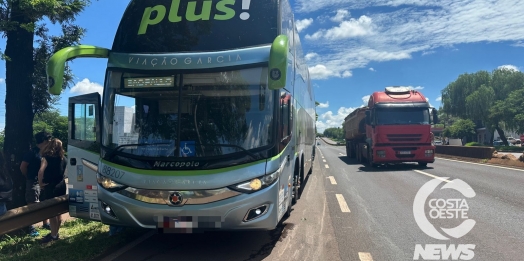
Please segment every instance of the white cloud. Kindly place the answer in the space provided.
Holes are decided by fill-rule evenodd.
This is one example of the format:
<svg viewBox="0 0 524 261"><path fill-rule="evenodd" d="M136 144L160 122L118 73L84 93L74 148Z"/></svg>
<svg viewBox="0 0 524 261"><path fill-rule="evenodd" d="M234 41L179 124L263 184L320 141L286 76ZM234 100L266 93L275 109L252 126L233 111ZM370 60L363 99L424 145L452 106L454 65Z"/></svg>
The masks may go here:
<svg viewBox="0 0 524 261"><path fill-rule="evenodd" d="M499 66L498 69L505 69L510 70L519 71L518 67L513 65L501 65L503 66Z"/></svg>
<svg viewBox="0 0 524 261"><path fill-rule="evenodd" d="M440 96L436 98L436 101L439 102L442 100L442 97Z"/></svg>
<svg viewBox="0 0 524 261"><path fill-rule="evenodd" d="M367 96L363 96L362 99L364 105L367 105L369 101L370 95L365 95Z"/></svg>
<svg viewBox="0 0 524 261"><path fill-rule="evenodd" d="M330 128L336 128L340 127L341 128L345 117L347 117L350 113L356 109L357 108L349 108L341 107L341 109L340 107L335 115L332 111L329 111L320 115L319 116L317 123L316 121L317 130L319 133L323 133L325 129Z"/></svg>
<svg viewBox="0 0 524 261"><path fill-rule="evenodd" d="M374 68L370 67L369 70L375 72L376 70Z"/></svg>
<svg viewBox="0 0 524 261"><path fill-rule="evenodd" d="M298 32L300 32L305 29L309 27L313 22L313 19L311 18L307 19L299 20L296 21L296 25Z"/></svg>
<svg viewBox="0 0 524 261"><path fill-rule="evenodd" d="M351 72L349 71L338 72L327 69L327 67L321 64L319 64L309 68L310 75L312 79L326 79L332 77L346 78L352 76Z"/></svg>
<svg viewBox="0 0 524 261"><path fill-rule="evenodd" d="M512 46L519 47L524 47L524 41L517 41L517 42L512 45Z"/></svg>
<svg viewBox="0 0 524 261"><path fill-rule="evenodd" d="M93 82L92 82L88 79L86 78L81 81L76 83L71 89L70 91L71 93L80 94L85 94L90 93L97 92L101 94L103 93L103 86L97 83Z"/></svg>
<svg viewBox="0 0 524 261"><path fill-rule="evenodd" d="M318 103L320 104L316 107L319 108L328 108L329 106L329 101L325 102L327 103Z"/></svg>
<svg viewBox="0 0 524 261"><path fill-rule="evenodd" d="M462 44L484 42L508 42L514 46L524 46L524 31L522 13L524 13L524 0L505 0L495 1L473 0L460 1L450 0L435 1L431 0L379 0L373 1L351 0L297 0L295 9L302 13L310 13L321 10L325 13L337 13L331 20L341 21L333 25L330 21L318 24L323 27L305 36L309 47L324 51L318 57L307 62L312 66L323 65L330 73L327 77L336 77L346 71L351 71L356 68L366 68L370 62L382 62L394 60L410 59L415 52L425 55L435 52L436 48L449 48L456 51L455 46ZM340 20L344 13L339 13L342 8L346 10L362 10L366 15L354 18L346 17Z"/></svg>
<svg viewBox="0 0 524 261"><path fill-rule="evenodd" d="M337 12L335 16L329 19L332 20L330 21L337 22L341 23L340 22L344 21L345 18L349 17L350 14L349 11L341 9L339 10L337 10Z"/></svg>
<svg viewBox="0 0 524 261"><path fill-rule="evenodd" d="M337 40L349 38L359 37L368 35L373 34L373 30L372 19L364 15L357 19L352 18L348 21L342 21L339 26L328 29L322 29L316 32L312 35L306 35L305 37L306 39L315 40L322 38L329 40Z"/></svg>
<svg viewBox="0 0 524 261"><path fill-rule="evenodd" d="M316 57L318 57L318 54L316 53L309 53L305 55L305 59L308 60L310 60Z"/></svg>
<svg viewBox="0 0 524 261"><path fill-rule="evenodd" d="M4 84L5 83L5 79L4 78L0 78L0 84Z"/></svg>

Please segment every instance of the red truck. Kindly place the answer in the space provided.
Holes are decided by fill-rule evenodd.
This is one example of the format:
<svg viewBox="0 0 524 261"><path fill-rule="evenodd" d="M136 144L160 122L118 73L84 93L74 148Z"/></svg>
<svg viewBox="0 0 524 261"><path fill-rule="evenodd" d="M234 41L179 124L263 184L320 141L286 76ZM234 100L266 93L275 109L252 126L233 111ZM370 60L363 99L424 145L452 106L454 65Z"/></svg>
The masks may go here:
<svg viewBox="0 0 524 261"><path fill-rule="evenodd" d="M431 107L422 93L405 87L386 87L384 92L375 92L371 95L367 106L355 110L345 118L343 125L346 143L346 153L349 158L355 158L362 163L367 163L373 167L382 164L392 163L415 162L424 167L429 163L433 163L435 150L434 137L431 131L431 124L438 123L437 111Z"/></svg>

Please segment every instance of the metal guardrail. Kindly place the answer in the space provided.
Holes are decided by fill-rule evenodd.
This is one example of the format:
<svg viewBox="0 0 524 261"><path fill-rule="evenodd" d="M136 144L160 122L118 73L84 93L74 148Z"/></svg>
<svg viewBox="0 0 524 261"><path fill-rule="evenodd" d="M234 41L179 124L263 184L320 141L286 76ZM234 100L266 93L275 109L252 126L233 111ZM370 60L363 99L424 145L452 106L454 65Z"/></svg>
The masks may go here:
<svg viewBox="0 0 524 261"><path fill-rule="evenodd" d="M42 221L49 218L69 212L68 201L68 194L63 196L57 197L34 204L29 205L9 210L6 214L0 216L0 235L2 235L24 228Z"/></svg>

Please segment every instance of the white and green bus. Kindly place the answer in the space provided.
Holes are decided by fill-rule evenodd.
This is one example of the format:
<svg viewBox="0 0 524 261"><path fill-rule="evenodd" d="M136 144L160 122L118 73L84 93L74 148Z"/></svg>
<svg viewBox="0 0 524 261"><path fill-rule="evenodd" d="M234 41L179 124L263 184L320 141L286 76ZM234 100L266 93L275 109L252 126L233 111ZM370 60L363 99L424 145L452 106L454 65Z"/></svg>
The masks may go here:
<svg viewBox="0 0 524 261"><path fill-rule="evenodd" d="M72 97L69 101L69 134L68 159L70 216L100 221L107 224L158 229L166 232L185 233L219 229L223 230L274 229L299 198L306 176L311 173L315 148L315 99L292 11L287 0L248 1L232 0L189 1L185 0L132 0L123 15L111 49L84 45L68 47L54 54L48 62L49 93L59 95L62 90L65 62L80 57L108 58L102 98L98 93Z"/></svg>

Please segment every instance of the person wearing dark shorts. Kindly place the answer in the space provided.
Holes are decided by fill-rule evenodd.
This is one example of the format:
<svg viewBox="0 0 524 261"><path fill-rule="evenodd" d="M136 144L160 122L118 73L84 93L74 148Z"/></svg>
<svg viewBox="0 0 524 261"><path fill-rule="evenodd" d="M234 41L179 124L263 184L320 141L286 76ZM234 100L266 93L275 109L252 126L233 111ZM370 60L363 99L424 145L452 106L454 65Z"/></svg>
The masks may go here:
<svg viewBox="0 0 524 261"><path fill-rule="evenodd" d="M61 196L66 194L65 173L67 162L64 156L65 152L62 146L62 142L56 138L52 138L41 151L41 156L42 156L40 168L38 172L38 180L41 190L41 199L42 201ZM46 243L59 239L58 231L61 224L61 215L50 218L51 233L42 238L41 243Z"/></svg>
<svg viewBox="0 0 524 261"><path fill-rule="evenodd" d="M21 173L26 177L26 183L25 198L28 205L34 204L40 202L40 188L37 177L39 169L41 164L41 160L40 151L51 138L51 134L43 131L35 134L36 147L30 148L30 150L24 155L23 160L20 166ZM36 236L40 235L32 225L28 228L30 236ZM43 220L43 227L50 230L49 220L45 219L47 220Z"/></svg>

